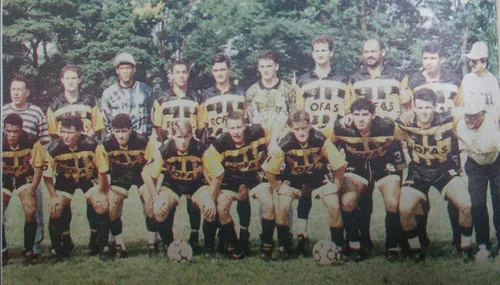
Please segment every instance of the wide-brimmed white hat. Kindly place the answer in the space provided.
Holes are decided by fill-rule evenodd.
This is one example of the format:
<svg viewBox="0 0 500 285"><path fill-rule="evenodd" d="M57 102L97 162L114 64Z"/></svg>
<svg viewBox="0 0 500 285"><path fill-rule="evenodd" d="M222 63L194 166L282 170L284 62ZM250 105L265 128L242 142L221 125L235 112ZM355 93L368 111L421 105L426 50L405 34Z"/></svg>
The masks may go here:
<svg viewBox="0 0 500 285"><path fill-rule="evenodd" d="M119 65L123 63L127 63L131 64L135 66L136 64L136 63L133 56L131 54L127 53L122 53L118 55L117 55L113 62L113 66L116 68Z"/></svg>
<svg viewBox="0 0 500 285"><path fill-rule="evenodd" d="M463 110L463 114L474 115L479 113L483 111L485 111L486 107L484 102L481 101L483 100L475 100L477 101L468 102L464 105ZM479 98L477 99L481 99L483 98Z"/></svg>
<svg viewBox="0 0 500 285"><path fill-rule="evenodd" d="M480 41L474 43L469 53L464 56L466 56L470 59L476 60L479 59L484 58L488 58L488 48L485 42Z"/></svg>

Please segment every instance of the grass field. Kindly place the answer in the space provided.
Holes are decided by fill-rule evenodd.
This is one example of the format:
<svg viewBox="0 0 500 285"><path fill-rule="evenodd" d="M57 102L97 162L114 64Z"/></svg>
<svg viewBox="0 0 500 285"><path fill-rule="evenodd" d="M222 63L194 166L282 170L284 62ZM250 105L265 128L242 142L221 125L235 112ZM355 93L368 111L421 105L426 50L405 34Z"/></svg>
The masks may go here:
<svg viewBox="0 0 500 285"><path fill-rule="evenodd" d="M428 259L423 263L416 264L407 260L391 264L382 255L385 235L383 202L379 193L375 193L374 199L375 207L372 219L372 234L375 244L375 256L360 263L349 263L333 266L319 266L310 258L302 258L286 262L264 262L254 255L241 261L233 261L219 255L214 261L198 255L191 264L178 264L161 257L148 258L145 253L146 237L142 207L138 198L137 189L133 189L125 203L123 219L124 225L123 235L130 257L126 259L104 262L100 261L98 257L89 257L86 252L89 234L88 225L85 214L85 204L82 193L78 191L73 200L72 236L76 246L71 257L63 262L51 265L47 259L50 242L46 229L41 264L34 266L22 266L23 224L23 215L18 197L12 199L8 211L7 240L11 256L11 264L3 269L3 284L320 284L324 283L347 284L500 284L500 257L481 263L463 263L461 259L451 256L451 232L445 208L445 203L436 191L431 191L432 205L428 230L432 243L428 253ZM313 244L318 240L329 238L328 219L321 201L316 201L313 206L309 226L309 231ZM189 225L184 198L177 212L174 231L175 239L189 239ZM257 248L260 225L258 214L258 202L252 201L252 219L250 228L252 244ZM231 210L236 214L235 207Z"/></svg>

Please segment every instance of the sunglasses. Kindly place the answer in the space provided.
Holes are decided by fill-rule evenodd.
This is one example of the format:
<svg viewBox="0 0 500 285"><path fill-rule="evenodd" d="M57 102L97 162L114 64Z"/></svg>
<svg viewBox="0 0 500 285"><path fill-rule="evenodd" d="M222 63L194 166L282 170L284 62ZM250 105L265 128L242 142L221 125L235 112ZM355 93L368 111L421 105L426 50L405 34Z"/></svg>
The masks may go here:
<svg viewBox="0 0 500 285"><path fill-rule="evenodd" d="M485 64L487 60L486 58L483 58L479 59L470 59L470 61L473 65L477 65L480 61L483 64Z"/></svg>

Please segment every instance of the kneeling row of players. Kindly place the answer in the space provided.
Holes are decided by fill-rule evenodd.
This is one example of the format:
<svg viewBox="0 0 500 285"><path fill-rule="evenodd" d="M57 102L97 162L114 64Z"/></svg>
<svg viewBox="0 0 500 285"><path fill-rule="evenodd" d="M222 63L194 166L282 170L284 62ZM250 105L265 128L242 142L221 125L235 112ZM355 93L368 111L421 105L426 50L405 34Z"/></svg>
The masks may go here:
<svg viewBox="0 0 500 285"><path fill-rule="evenodd" d="M37 257L32 250L36 228L34 220L36 188L43 177L50 194L49 207L49 231L52 245L51 254L56 260L69 255L74 246L70 237L71 199L76 189L82 189L87 200L87 216L91 230L90 251L106 260L110 255L125 256L127 251L121 235L122 227L121 215L123 203L132 185L141 185L139 191L144 205L148 235L148 253L153 254L158 233L165 247L172 243L174 215L180 196L184 195L204 217L205 252L212 257L214 253L217 228L229 257L240 260L248 250L250 211L249 196L259 200L262 210L262 230L259 254L263 259L271 260L274 246L273 236L276 227L279 247L278 259L285 260L297 255L292 245L289 223L291 206L294 199L299 199L297 227L299 234L298 253L308 254L307 222L313 197L321 200L328 210L331 239L337 246L345 248L345 254L353 260L361 261L369 244L360 242L361 224L367 221L366 215L359 221L356 216L360 195L376 185L383 195L386 208L386 257L391 261L399 259L402 247L411 258L417 261L425 259L424 247L427 239L425 230L427 193L431 185L443 192L456 209L459 217L459 241L453 241L466 259L473 259L471 243L472 225L470 214L470 197L459 173L458 142L452 131L455 122L452 117L435 113L436 95L430 89L415 93L415 110L424 109L431 110L427 116L415 111L416 119L395 122L374 115L375 107L371 101L361 98L351 105L353 124L337 120L330 138L311 127L309 114L302 110L292 111L287 123L288 129L281 135L271 134L259 125L246 125L244 114L237 112L228 114L226 132L208 146L194 138L191 124L187 121L173 122L171 139L160 146L133 131L130 117L125 114L116 115L112 123L113 133L100 144L82 133L83 124L80 118L68 117L63 120L60 137L51 143L45 154L40 144L22 131L22 118L12 114L5 119L3 194L5 208L14 188L18 191L26 214L24 254L26 263L36 263ZM400 170L405 164L403 151L399 140L408 142L411 160L407 179L401 188ZM238 240L230 210L233 201L238 201L237 208L240 220L240 235ZM444 151L423 153L418 150L427 141L427 145ZM198 233L194 230L189 241L198 252ZM11 159L24 159L22 165L14 161L10 170L6 166ZM109 232L113 235L114 248L110 249ZM344 156L334 144L344 150Z"/></svg>

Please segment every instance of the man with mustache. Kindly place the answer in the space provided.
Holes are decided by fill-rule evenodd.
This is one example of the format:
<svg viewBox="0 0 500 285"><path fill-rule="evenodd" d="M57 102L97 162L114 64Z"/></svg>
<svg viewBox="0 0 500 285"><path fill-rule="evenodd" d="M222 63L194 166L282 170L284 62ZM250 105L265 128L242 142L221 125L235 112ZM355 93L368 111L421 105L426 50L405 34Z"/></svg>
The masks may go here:
<svg viewBox="0 0 500 285"><path fill-rule="evenodd" d="M354 99L362 98L366 98L372 101L376 105L375 114L381 117L386 117L394 120L402 113L400 112L410 108L411 102L407 87L408 78L403 72L390 66L385 62L386 50L384 43L378 39L368 39L364 44L362 54L363 54L364 64L359 70L350 77L351 91ZM371 215L373 208L373 189L362 193L359 202L359 209L356 214L360 227L360 241L363 253L373 248L373 244L370 235L370 225ZM395 142L389 147L394 156L394 162L398 171L401 171L406 165L403 150L399 142ZM352 116L348 115L344 117L344 121L352 122Z"/></svg>
<svg viewBox="0 0 500 285"><path fill-rule="evenodd" d="M479 249L475 255L475 261L483 261L488 259L491 255L490 225L487 204L487 191L489 182L493 209L493 223L495 228L497 240L500 240L500 158L499 154L500 148L500 132L498 128L498 123L495 116L486 111L487 108L483 101L474 101L465 106L464 114L464 118L459 121L456 127L456 133L461 143L462 149L466 151L468 155L465 165L465 169L468 179L468 188L472 205L472 219L476 234L476 242Z"/></svg>
<svg viewBox="0 0 500 285"><path fill-rule="evenodd" d="M50 142L51 138L48 132L48 127L46 117L41 108L27 101L31 93L29 81L26 77L21 76L17 76L11 81L10 90L11 103L2 106L2 119L11 114L18 114L23 120L23 130L28 133L37 137L44 148L46 148ZM37 222L37 232L33 251L35 255L41 255L41 247L40 245L44 238L43 194L41 185L40 183L36 190L37 206L36 218ZM8 251L3 252L4 260L8 260ZM1 224L6 223L4 214L4 219Z"/></svg>
<svg viewBox="0 0 500 285"><path fill-rule="evenodd" d="M462 82L464 98L464 105L467 106L468 104L478 100L484 101L489 114L494 115L498 118L500 117L500 88L497 80L494 75L487 70L489 62L488 57L488 47L484 42L480 41L475 43L474 43L469 53L466 55L471 72L465 75Z"/></svg>

